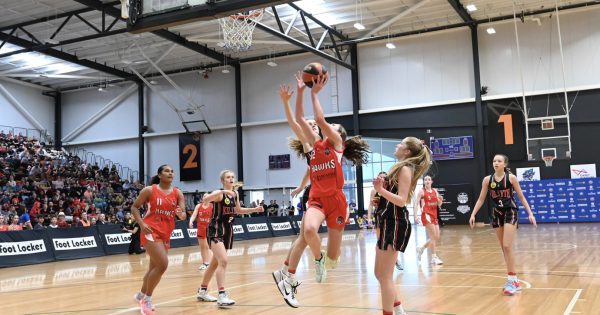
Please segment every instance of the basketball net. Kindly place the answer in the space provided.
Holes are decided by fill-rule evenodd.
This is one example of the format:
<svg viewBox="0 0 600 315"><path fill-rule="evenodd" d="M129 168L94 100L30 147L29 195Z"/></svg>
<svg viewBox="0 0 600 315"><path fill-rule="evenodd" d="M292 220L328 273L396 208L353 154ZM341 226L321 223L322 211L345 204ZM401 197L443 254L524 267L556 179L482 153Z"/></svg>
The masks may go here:
<svg viewBox="0 0 600 315"><path fill-rule="evenodd" d="M551 167L553 162L556 158L557 157L551 156L546 156L544 157L543 158L544 162L546 167Z"/></svg>
<svg viewBox="0 0 600 315"><path fill-rule="evenodd" d="M219 19L219 22L223 32L224 47L230 50L237 51L243 51L248 50L251 46L253 32L257 22L261 20L264 14L264 9L259 9L257 10L252 10L246 14L241 13L223 18Z"/></svg>

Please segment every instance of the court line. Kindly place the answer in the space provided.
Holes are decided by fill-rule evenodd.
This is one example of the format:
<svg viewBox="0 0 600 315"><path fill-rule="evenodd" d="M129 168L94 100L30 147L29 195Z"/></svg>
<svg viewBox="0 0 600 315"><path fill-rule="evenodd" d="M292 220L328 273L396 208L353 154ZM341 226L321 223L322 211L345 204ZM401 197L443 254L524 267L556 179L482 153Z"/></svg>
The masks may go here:
<svg viewBox="0 0 600 315"><path fill-rule="evenodd" d="M578 299L582 292L582 289L577 289L577 290L574 295L564 312L563 315L567 315L571 314L574 307L577 302Z"/></svg>
<svg viewBox="0 0 600 315"><path fill-rule="evenodd" d="M192 295L193 296L179 297L179 298L154 304L154 306L157 306L171 303L191 298L196 297L196 294ZM124 313L132 311L139 310L139 306L135 307L133 307L119 311L114 313L110 313L109 315L115 315ZM228 286L227 289L229 290L246 286L252 285L257 283L259 282L253 282L251 283L243 284L235 286ZM212 291L213 293L217 291Z"/></svg>
<svg viewBox="0 0 600 315"><path fill-rule="evenodd" d="M415 284L398 284L394 286L401 287L415 287L448 288L472 288L495 289L502 289L501 285L497 287L493 286L482 286L466 285L462 286L458 285L437 285ZM299 282L304 283L312 285L343 285L366 286L379 286L379 284L359 283L350 283L328 282L320 283L309 281L301 281ZM567 288L560 288L544 287L546 288L538 287L531 287L526 290L565 290L574 291L581 290L583 289ZM256 282L256 284L272 284L272 282Z"/></svg>

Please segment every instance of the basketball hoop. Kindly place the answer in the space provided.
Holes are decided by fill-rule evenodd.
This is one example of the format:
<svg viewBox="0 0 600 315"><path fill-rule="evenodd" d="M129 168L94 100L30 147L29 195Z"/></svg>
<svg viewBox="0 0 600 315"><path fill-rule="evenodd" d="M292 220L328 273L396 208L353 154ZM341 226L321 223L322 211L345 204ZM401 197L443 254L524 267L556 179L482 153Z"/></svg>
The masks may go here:
<svg viewBox="0 0 600 315"><path fill-rule="evenodd" d="M240 13L219 19L219 22L223 31L224 47L231 50L238 51L244 51L249 49L252 43L252 37L255 26L262 18L264 14L264 9L250 10L247 15Z"/></svg>
<svg viewBox="0 0 600 315"><path fill-rule="evenodd" d="M543 159L546 167L552 167L553 160L557 159L556 158L555 156L544 156Z"/></svg>

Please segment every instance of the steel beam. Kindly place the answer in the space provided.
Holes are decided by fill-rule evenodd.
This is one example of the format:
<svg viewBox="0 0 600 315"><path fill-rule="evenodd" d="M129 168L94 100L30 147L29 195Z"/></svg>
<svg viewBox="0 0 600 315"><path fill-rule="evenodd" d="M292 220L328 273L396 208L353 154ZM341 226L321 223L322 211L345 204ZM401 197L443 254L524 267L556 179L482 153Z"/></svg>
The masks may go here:
<svg viewBox="0 0 600 315"><path fill-rule="evenodd" d="M46 55L76 64L112 75L123 78L129 78L132 76L130 73L111 67L104 65L85 59L80 59L76 56L55 49L49 48L44 51ZM0 39L5 40L10 43L19 46L26 48L32 48L38 45L31 42L23 39L0 32Z"/></svg>
<svg viewBox="0 0 600 315"><path fill-rule="evenodd" d="M477 23L470 15L460 2L459 0L448 0L448 2L453 8L463 21L470 24L475 24Z"/></svg>
<svg viewBox="0 0 600 315"><path fill-rule="evenodd" d="M161 13L149 16L139 18L134 25L128 24L130 32L135 33L139 33L162 29L192 22L210 20L223 17L244 11L293 2L293 0L280 0L276 1L270 0L255 0L251 1L245 0L229 0L227 1L220 1L198 5L165 13ZM81 3L83 1L75 0Z"/></svg>

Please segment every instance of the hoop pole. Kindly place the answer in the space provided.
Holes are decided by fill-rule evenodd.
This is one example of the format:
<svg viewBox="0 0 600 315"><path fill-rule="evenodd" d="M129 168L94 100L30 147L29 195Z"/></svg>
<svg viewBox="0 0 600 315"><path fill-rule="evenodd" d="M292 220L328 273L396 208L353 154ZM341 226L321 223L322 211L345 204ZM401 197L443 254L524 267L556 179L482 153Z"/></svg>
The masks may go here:
<svg viewBox="0 0 600 315"><path fill-rule="evenodd" d="M570 120L569 115L570 111L567 94L566 81L565 69L563 49L561 33L560 20L559 15L558 4L557 0L555 0L555 9L557 20L557 26L559 42L559 45L561 57L562 74L563 80L563 90L565 102L564 108L563 108L566 114L567 124L567 132L569 137L568 140L569 151L569 155L571 155L571 151L570 126Z"/></svg>
<svg viewBox="0 0 600 315"><path fill-rule="evenodd" d="M518 60L519 68L521 83L522 94L523 108L523 112L525 120L525 125L526 139L529 139L528 120L528 113L526 99L525 94L524 79L522 67L519 39L518 33L517 20L515 7L515 3L513 0L513 18L515 33L515 38L517 49ZM530 152L529 147L530 146L526 145L526 151L528 160L529 160Z"/></svg>

